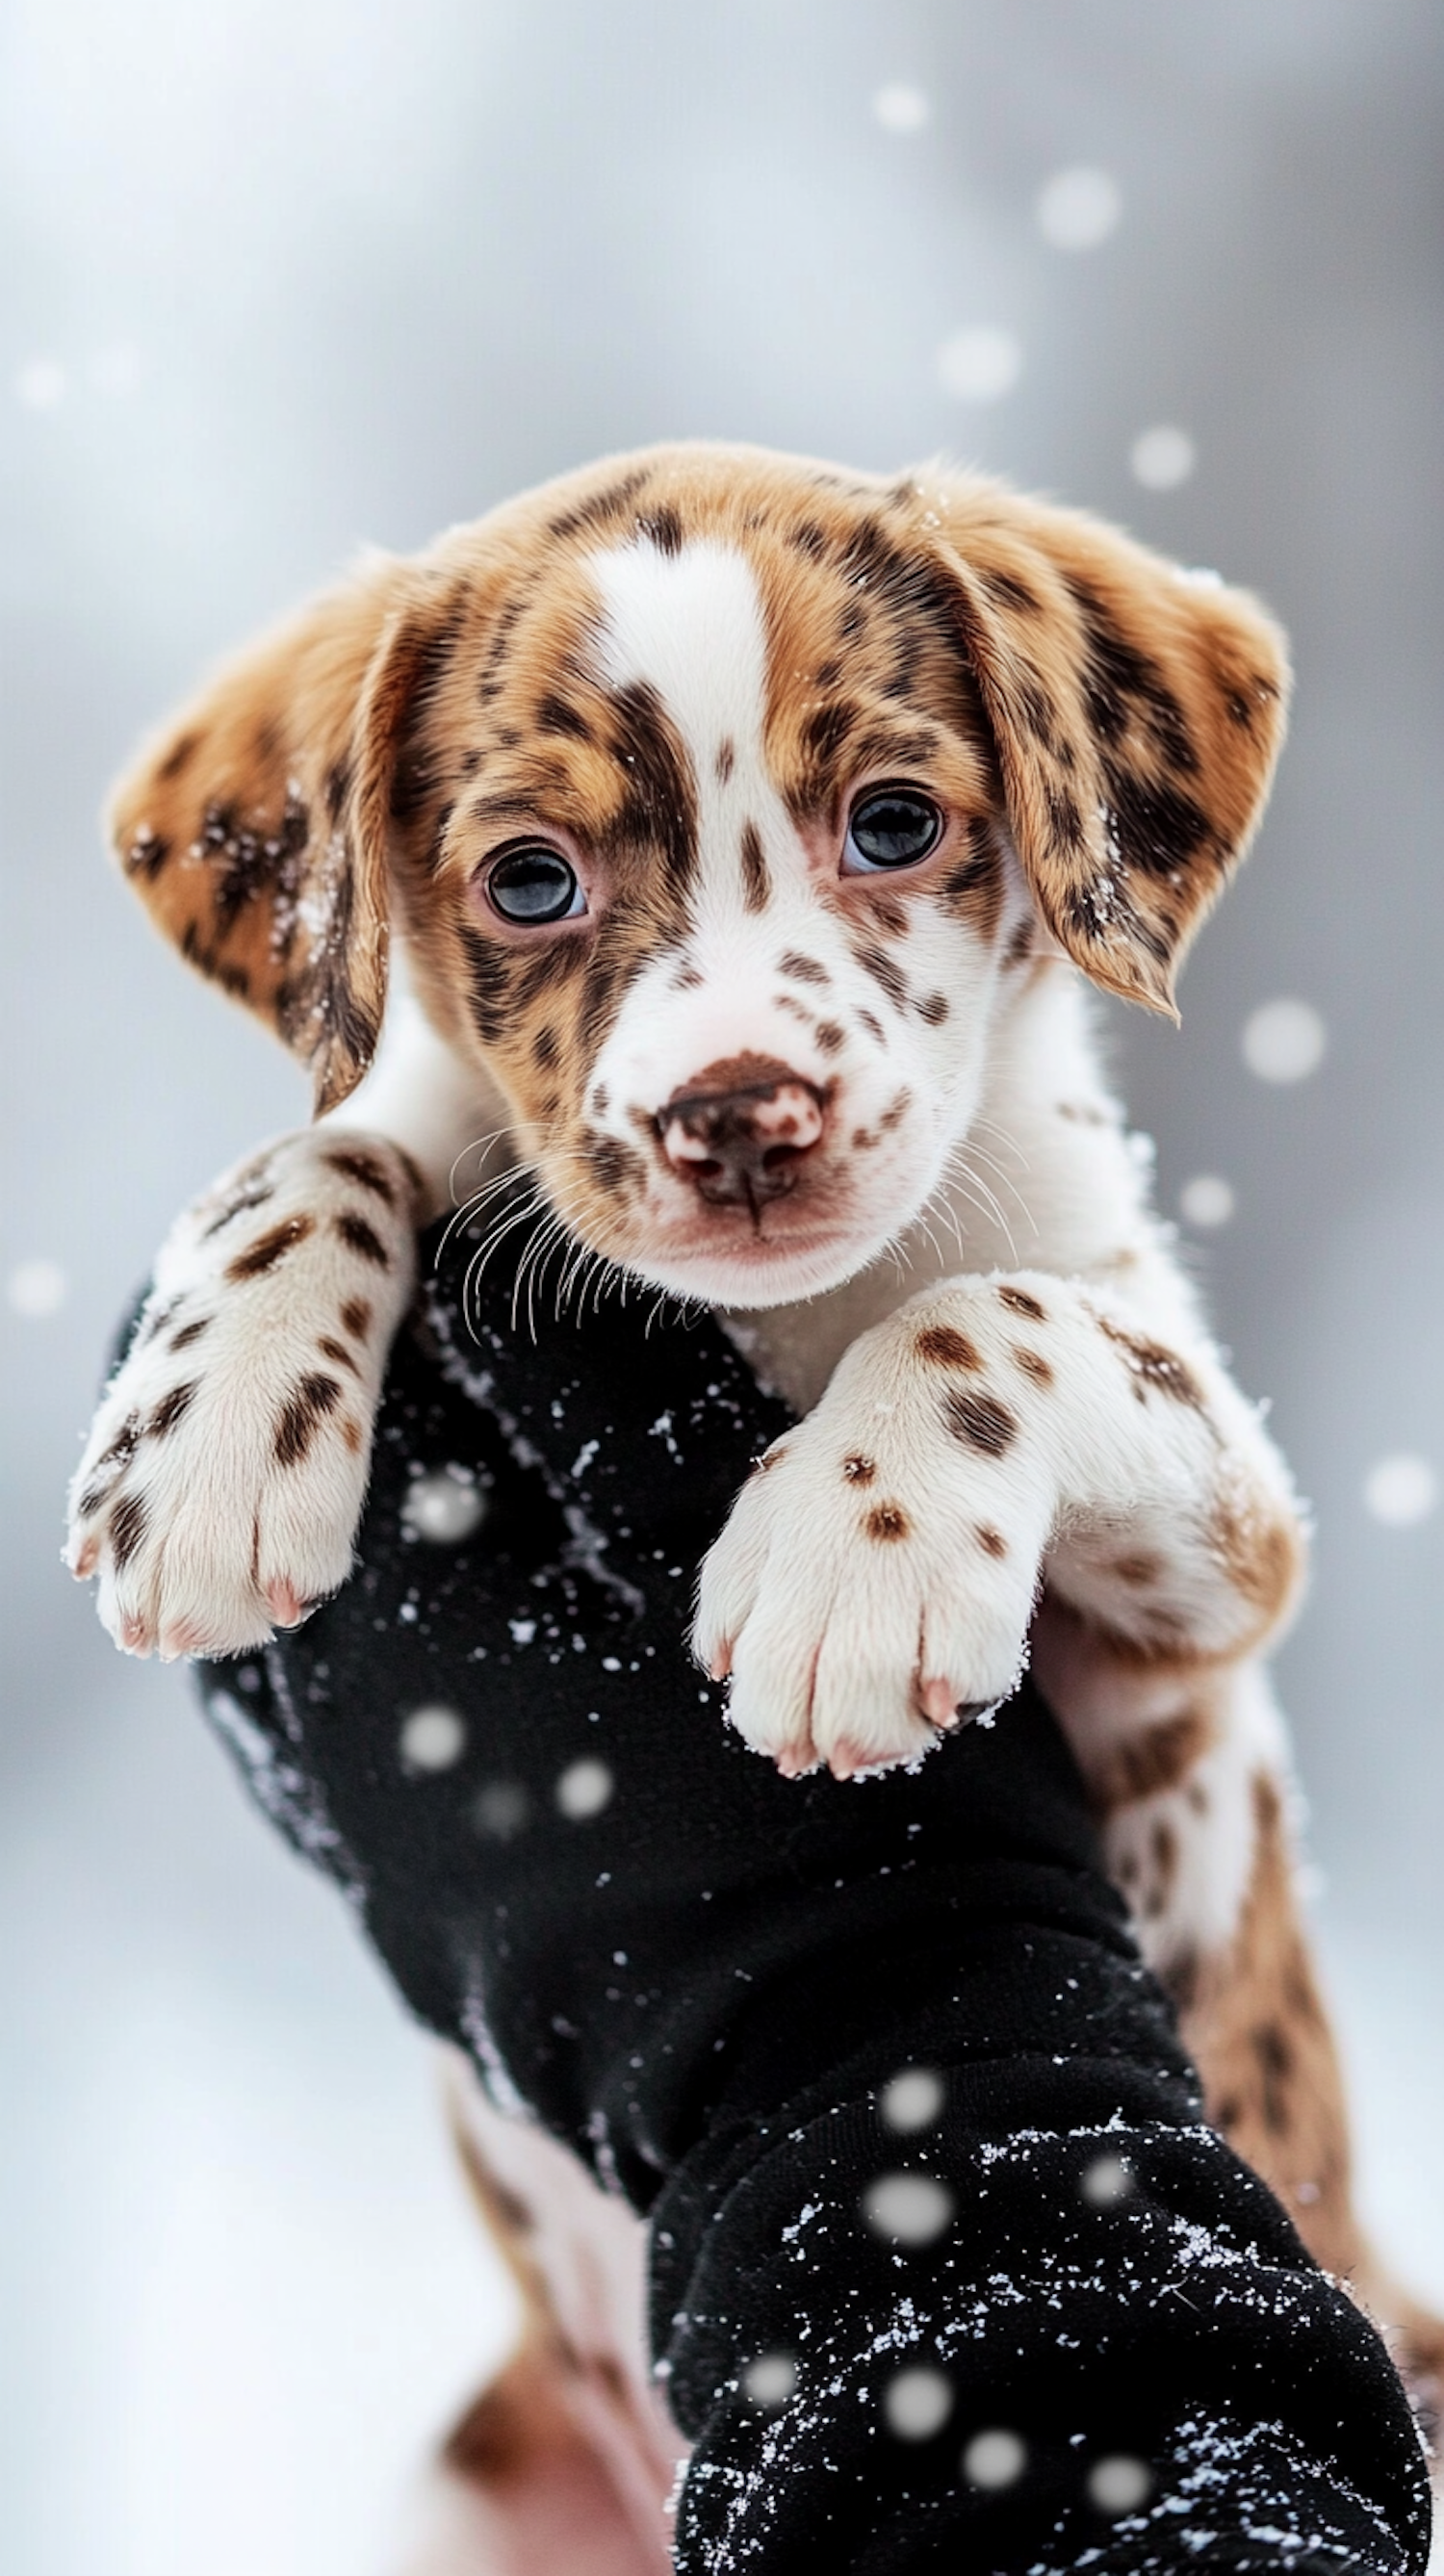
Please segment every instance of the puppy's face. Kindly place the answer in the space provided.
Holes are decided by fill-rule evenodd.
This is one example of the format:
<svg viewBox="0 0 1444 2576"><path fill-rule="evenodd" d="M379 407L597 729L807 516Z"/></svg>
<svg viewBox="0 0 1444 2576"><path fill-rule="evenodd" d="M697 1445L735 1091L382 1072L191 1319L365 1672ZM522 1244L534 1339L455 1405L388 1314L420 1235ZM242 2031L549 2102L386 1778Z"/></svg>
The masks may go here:
<svg viewBox="0 0 1444 2576"><path fill-rule="evenodd" d="M659 1285L710 1300L762 1305L832 1285L871 1258L927 1201L975 1106L1000 955L1027 902L1015 866L1010 900L996 760L970 671L946 632L944 596L916 569L903 596L869 593L878 568L858 541L861 507L834 509L830 543L814 521L751 530L727 494L541 559L504 602L505 651L480 634L434 703L425 755L451 809L422 860L404 871L406 919L426 997L498 1078L553 1205L585 1243Z"/></svg>
<svg viewBox="0 0 1444 2576"><path fill-rule="evenodd" d="M417 566L380 564L225 677L122 790L116 828L131 875L191 957L271 1018L316 1067L322 1099L342 1098L365 1066L379 1012L386 912L396 911L430 1016L497 1081L555 1212L585 1246L669 1289L730 1305L767 1305L834 1285L870 1260L923 1210L976 1110L995 1002L1041 932L1109 987L1167 1007L1174 964L1246 837L1276 748L1284 671L1277 637L1248 601L1195 587L1111 533L962 478L909 478L894 486L753 452L680 448L570 480L450 537Z"/></svg>

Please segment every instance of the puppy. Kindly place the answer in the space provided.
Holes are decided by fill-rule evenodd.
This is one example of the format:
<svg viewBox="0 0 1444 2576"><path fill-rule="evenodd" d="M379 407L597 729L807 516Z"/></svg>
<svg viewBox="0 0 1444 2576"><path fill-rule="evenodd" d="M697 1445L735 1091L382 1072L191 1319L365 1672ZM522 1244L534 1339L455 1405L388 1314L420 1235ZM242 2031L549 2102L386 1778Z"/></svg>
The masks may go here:
<svg viewBox="0 0 1444 2576"><path fill-rule="evenodd" d="M751 450L695 445L610 461L514 501L409 562L379 556L223 672L146 750L115 799L114 840L131 885L189 962L269 1024L312 1073L317 1123L248 1160L178 1222L134 1345L108 1389L74 1485L70 1558L123 1647L168 1655L249 1650L347 1579L388 1343L412 1293L417 1220L527 1168L535 1265L556 1254L569 1289L618 1274L715 1307L752 1365L804 1418L760 1463L702 1569L695 1642L745 1739L786 1771L856 1776L922 1757L940 1733L999 1704L1030 1659L1080 1762L1147 1957L1176 1993L1218 2124L1282 2197L1318 2258L1374 2303L1422 2386L1439 2370L1441 2331L1372 2272L1351 2209L1340 2077L1297 1913L1282 1729L1258 1662L1296 1606L1305 1551L1286 1469L1213 1348L1096 1058L1089 985L1170 1015L1182 956L1254 831L1284 730L1285 643L1256 601L1162 561L1100 524L940 466L889 481ZM412 1003L385 1007L399 963Z"/></svg>

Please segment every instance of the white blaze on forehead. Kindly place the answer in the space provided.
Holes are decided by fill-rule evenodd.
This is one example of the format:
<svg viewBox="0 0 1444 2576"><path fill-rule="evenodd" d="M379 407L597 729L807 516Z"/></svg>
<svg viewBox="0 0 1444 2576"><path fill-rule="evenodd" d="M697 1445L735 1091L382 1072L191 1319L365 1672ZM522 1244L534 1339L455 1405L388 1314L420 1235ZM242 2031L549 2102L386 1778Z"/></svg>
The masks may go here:
<svg viewBox="0 0 1444 2576"><path fill-rule="evenodd" d="M670 556L642 541L594 555L590 567L601 591L607 616L596 647L603 674L617 686L642 681L654 687L684 742L700 779L724 741L731 739L738 749L760 740L765 707L766 637L755 573L745 554L711 540L696 540Z"/></svg>
<svg viewBox="0 0 1444 2576"><path fill-rule="evenodd" d="M763 744L766 711L767 639L764 611L754 568L744 552L712 539L697 539L669 556L648 541L637 541L593 555L589 567L602 595L604 616L594 649L600 673L615 688L642 682L651 688L683 745L693 774L698 813L700 893L707 909L740 901L739 835L744 819L752 822L772 863L803 865L789 818L766 769Z"/></svg>

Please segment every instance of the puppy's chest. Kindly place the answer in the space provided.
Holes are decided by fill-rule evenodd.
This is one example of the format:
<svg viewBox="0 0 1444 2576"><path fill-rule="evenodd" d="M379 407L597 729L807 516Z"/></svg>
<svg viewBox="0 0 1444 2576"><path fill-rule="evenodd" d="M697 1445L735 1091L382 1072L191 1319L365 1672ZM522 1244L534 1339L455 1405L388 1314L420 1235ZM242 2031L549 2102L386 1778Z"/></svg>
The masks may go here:
<svg viewBox="0 0 1444 2576"><path fill-rule="evenodd" d="M980 1265L964 1253L961 1241L944 1227L941 1239L914 1228L897 1250L824 1296L764 1310L715 1310L717 1319L765 1392L777 1395L801 1416L813 1410L843 1355L860 1336L892 1315L908 1298L945 1277Z"/></svg>

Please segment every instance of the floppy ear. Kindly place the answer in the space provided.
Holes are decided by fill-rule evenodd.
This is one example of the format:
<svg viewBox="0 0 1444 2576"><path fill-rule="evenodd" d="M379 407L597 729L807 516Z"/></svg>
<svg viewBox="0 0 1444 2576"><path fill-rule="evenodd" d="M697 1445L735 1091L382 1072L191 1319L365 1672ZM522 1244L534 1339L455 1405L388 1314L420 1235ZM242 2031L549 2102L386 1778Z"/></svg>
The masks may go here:
<svg viewBox="0 0 1444 2576"><path fill-rule="evenodd" d="M312 1070L317 1115L346 1098L371 1063L384 1009L388 931L387 848L392 768L415 676L422 625L406 609L417 582L409 566L374 557L349 584L314 603L234 660L151 742L114 794L108 824L122 867L157 924L196 968L263 1019Z"/></svg>
<svg viewBox="0 0 1444 2576"><path fill-rule="evenodd" d="M1245 851L1262 809L1283 735L1289 679L1286 641L1258 602L1205 576L1191 576L1090 517L1026 501L993 484L920 475L916 484L956 582L971 661L996 741L1014 843L1044 920L1072 959L1101 987L1174 1016L1174 980L1192 937Z"/></svg>

